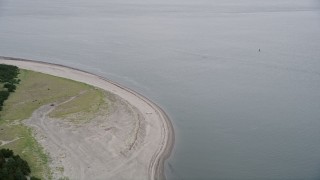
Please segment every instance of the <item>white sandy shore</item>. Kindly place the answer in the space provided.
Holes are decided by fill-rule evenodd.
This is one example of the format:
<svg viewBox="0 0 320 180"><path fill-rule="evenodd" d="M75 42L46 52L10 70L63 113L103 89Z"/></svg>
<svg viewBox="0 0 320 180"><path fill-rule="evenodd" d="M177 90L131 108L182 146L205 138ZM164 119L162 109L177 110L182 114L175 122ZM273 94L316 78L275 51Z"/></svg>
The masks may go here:
<svg viewBox="0 0 320 180"><path fill-rule="evenodd" d="M165 179L164 172L164 162L170 155L173 146L174 138L174 133L172 125L169 119L162 109L145 97L133 91L107 79L87 72L72 68L55 64L34 61L14 58L0 57L0 63L14 65L20 68L40 72L81 82L100 88L113 93L126 100L131 105L139 110L147 123L146 132L146 143L148 144L141 149L134 159L130 159L130 161L138 161L143 164L143 169L130 166L130 171L134 171L137 173L141 173L135 178L148 179ZM128 169L127 165L122 167ZM129 178L134 180L134 177Z"/></svg>

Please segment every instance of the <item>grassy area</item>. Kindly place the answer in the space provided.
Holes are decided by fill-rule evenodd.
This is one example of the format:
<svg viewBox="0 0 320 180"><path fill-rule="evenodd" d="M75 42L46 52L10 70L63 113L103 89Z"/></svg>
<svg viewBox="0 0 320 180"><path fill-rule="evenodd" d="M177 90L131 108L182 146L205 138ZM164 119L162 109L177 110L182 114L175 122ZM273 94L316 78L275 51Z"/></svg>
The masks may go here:
<svg viewBox="0 0 320 180"><path fill-rule="evenodd" d="M49 114L50 117L59 118L69 120L76 123L84 123L98 115L97 112L101 113L105 113L107 109L107 105L104 100L105 96L104 92L96 89L93 89L83 92L73 100L63 104L57 107L54 111Z"/></svg>
<svg viewBox="0 0 320 180"><path fill-rule="evenodd" d="M90 116L102 108L106 109L107 106L104 100L105 98L105 93L101 90L85 84L66 79L31 71L21 70L19 77L21 80L20 84L17 88L16 92L11 94L9 98L5 103L3 109L0 113L0 140L5 141L11 141L17 138L21 138L7 144L2 144L0 148L9 148L14 150L15 154L19 154L24 159L29 162L33 176L44 178L50 178L50 170L48 166L48 157L44 152L41 146L36 141L32 135L32 131L21 123L21 120L29 118L34 110L43 105L56 102L62 102L71 98L76 97L71 101L62 105L50 114L53 117L88 117Z"/></svg>
<svg viewBox="0 0 320 180"><path fill-rule="evenodd" d="M21 157L27 161L30 166L31 170L33 176L45 178L44 177L50 178L50 171L47 164L48 160L47 155L44 153L42 148L31 135L32 133L30 129L20 124L15 125L11 125L1 122L0 128L1 128L0 134L1 140L9 140L7 141L13 140L17 138L21 138L14 141L5 145L1 146L1 148L8 148L14 150L15 153L20 155Z"/></svg>

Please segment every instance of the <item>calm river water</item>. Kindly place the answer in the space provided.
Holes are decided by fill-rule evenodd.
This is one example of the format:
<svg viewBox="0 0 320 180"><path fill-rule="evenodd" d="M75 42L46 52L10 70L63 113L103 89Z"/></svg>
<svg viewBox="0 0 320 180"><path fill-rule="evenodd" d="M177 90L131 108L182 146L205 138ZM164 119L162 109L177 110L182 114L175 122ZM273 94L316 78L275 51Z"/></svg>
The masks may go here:
<svg viewBox="0 0 320 180"><path fill-rule="evenodd" d="M166 166L166 174L169 180L176 179L320 179L320 3L316 0L0 0L0 55L39 60L67 65L97 73L142 93L163 107L172 119L176 133L176 141L174 151Z"/></svg>

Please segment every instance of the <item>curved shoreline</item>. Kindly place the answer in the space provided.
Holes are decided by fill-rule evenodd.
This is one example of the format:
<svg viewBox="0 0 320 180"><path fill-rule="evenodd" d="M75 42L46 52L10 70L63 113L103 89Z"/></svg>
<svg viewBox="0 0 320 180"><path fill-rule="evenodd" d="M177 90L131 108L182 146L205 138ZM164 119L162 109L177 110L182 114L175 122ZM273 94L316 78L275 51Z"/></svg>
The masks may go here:
<svg viewBox="0 0 320 180"><path fill-rule="evenodd" d="M66 66L58 64L25 59L19 58L6 57L0 56L0 63L15 65L22 68L45 73L78 81L94 86L98 87L116 94L123 98L127 100L124 96L131 98L129 99L135 98L141 101L136 104L143 103L148 105L155 113L157 117L152 117L161 122L161 142L159 143L159 147L153 156L148 167L148 179L165 179L164 168L164 164L166 159L170 157L174 144L174 130L171 122L167 114L157 105L150 100L139 93L135 92L135 91L121 85L104 77L94 74L90 72L71 67ZM55 68L56 71L70 70L74 71L74 74L64 75L59 74L50 72L50 68ZM91 78L97 78L107 84L99 85L98 82L89 81ZM87 81L82 79L77 78L77 74L89 77ZM36 67L37 65L39 66L43 65L42 69L38 69L42 67ZM138 108L142 112L146 110ZM124 92L119 92L122 90Z"/></svg>

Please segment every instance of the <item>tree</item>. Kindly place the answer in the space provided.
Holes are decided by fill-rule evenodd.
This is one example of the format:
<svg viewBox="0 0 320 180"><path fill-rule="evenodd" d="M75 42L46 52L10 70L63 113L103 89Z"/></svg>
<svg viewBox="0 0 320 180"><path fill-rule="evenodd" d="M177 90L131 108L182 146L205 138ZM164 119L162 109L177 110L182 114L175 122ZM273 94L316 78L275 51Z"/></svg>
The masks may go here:
<svg viewBox="0 0 320 180"><path fill-rule="evenodd" d="M14 156L13 157L16 162L18 167L20 167L21 170L24 175L27 175L31 173L30 167L29 166L27 162L27 161L24 160L18 155Z"/></svg>
<svg viewBox="0 0 320 180"><path fill-rule="evenodd" d="M4 88L7 88L9 92L14 92L16 89L16 85L15 85L11 83L6 83L5 85L4 83Z"/></svg>
<svg viewBox="0 0 320 180"><path fill-rule="evenodd" d="M23 160L19 155L14 155L13 151L8 149L1 149L0 152L0 180L26 180L29 175L31 172L30 168L27 162L28 161ZM35 177L31 177L32 180L39 180L39 179Z"/></svg>
<svg viewBox="0 0 320 180"><path fill-rule="evenodd" d="M20 169L19 167L14 174L14 179L17 180L27 180L27 178L26 177Z"/></svg>
<svg viewBox="0 0 320 180"><path fill-rule="evenodd" d="M8 158L13 156L13 154L14 154L12 150L8 149L1 149L0 151L4 158Z"/></svg>
<svg viewBox="0 0 320 180"><path fill-rule="evenodd" d="M5 84L2 86L8 90L3 91L5 90L0 91L0 112L1 110L5 100L7 100L11 92L14 92L16 89L16 84L19 84L20 80L21 79L17 79L19 72L19 68L15 66L10 65L0 64L0 83L1 83Z"/></svg>

